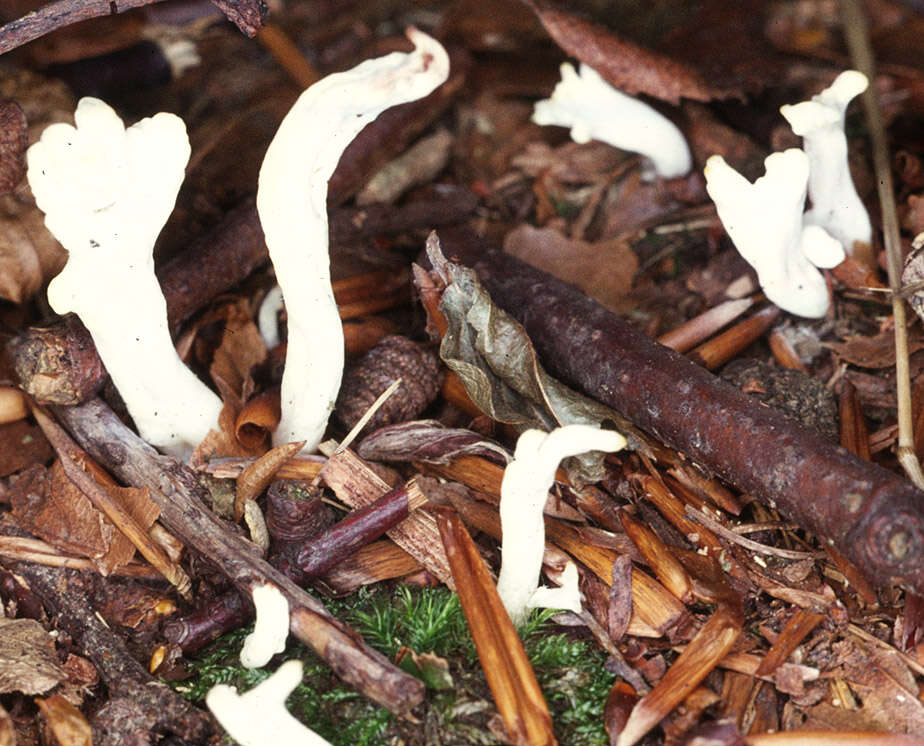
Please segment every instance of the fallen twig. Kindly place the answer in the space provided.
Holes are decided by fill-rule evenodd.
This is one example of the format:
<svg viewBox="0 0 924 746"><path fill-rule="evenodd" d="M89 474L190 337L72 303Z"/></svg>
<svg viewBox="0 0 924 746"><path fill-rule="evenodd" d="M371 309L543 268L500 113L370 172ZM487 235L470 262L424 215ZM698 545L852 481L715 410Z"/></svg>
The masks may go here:
<svg viewBox="0 0 924 746"><path fill-rule="evenodd" d="M245 540L227 530L215 515L204 508L203 491L194 472L176 460L159 454L130 430L99 400L92 400L80 406L55 408L55 412L85 449L116 476L130 485L148 487L154 500L161 508L161 522L189 547L211 559L232 581L241 593L249 597L254 586L267 583L277 586L290 604L290 631L324 659L339 676L369 698L397 714L403 715L423 700L422 682L392 665L384 656L365 645L356 633L330 615L323 605L262 559Z"/></svg>
<svg viewBox="0 0 924 746"><path fill-rule="evenodd" d="M574 288L501 252L492 250L471 232L452 231L446 237L445 255L460 257L474 268L495 302L523 323L544 365L562 380L615 409L635 425L802 526L827 538L870 579L882 585L897 583L924 594L924 515L920 509L924 495L901 477L878 466L859 459L799 425L781 413L758 403L688 360L656 343Z"/></svg>
<svg viewBox="0 0 924 746"><path fill-rule="evenodd" d="M885 128L875 88L872 84L861 94L871 141L877 188L882 215L883 233L889 283L892 299L896 353L896 389L898 416L898 437L897 456L910 480L924 490L924 473L914 447L910 368L905 301L901 294L902 252L899 223L892 180L892 171ZM857 0L840 0L847 45L855 67L871 81L875 81L875 65L866 18Z"/></svg>

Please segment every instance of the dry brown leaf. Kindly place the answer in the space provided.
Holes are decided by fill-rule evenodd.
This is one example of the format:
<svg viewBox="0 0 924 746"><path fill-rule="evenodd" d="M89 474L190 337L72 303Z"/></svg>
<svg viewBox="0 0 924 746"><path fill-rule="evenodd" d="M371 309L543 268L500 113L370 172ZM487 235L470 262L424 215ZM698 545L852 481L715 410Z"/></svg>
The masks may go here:
<svg viewBox="0 0 924 746"><path fill-rule="evenodd" d="M504 241L504 250L538 268L579 287L586 293L611 309L618 308L631 288L634 275L638 268L638 261L630 246L624 241L612 240L593 243L569 238L553 227L536 228L528 224L524 224L509 232Z"/></svg>
<svg viewBox="0 0 924 746"><path fill-rule="evenodd" d="M91 726L79 709L60 694L56 694L46 699L36 698L35 701L41 711L45 721L52 732L59 746L92 746Z"/></svg>
<svg viewBox="0 0 924 746"><path fill-rule="evenodd" d="M45 463L50 460L54 453L46 438L37 426L25 420L0 425L0 477L6 476L37 463Z"/></svg>
<svg viewBox="0 0 924 746"><path fill-rule="evenodd" d="M915 734L924 733L924 703L918 698L913 676L896 655L884 660L878 650L855 639L847 639L832 644L842 667L842 675L852 692L861 704L858 709L850 709L825 701L805 710L807 718L804 724L805 729L847 730L868 730ZM896 661L905 670L895 669ZM906 688L909 682L914 689Z"/></svg>
<svg viewBox="0 0 924 746"><path fill-rule="evenodd" d="M246 398L245 386L253 366L261 363L267 358L267 350L245 301L227 305L224 310L226 314L224 330L219 348L215 352L210 368L210 374L213 380L222 379L229 389L240 397Z"/></svg>
<svg viewBox="0 0 924 746"><path fill-rule="evenodd" d="M11 100L0 100L0 194L6 194L18 185L25 175L26 166L25 159L25 152L28 145L28 136L27 121L24 113L18 104Z"/></svg>
<svg viewBox="0 0 924 746"><path fill-rule="evenodd" d="M112 485L103 485L106 490L116 502L120 504L132 518L145 529L150 529L160 512L159 508L150 496L148 488L123 487ZM105 575L126 564L134 557L136 548L130 539L120 531L115 531L109 550L98 562L101 572ZM109 523L109 519L103 516L104 521Z"/></svg>
<svg viewBox="0 0 924 746"><path fill-rule="evenodd" d="M43 626L35 620L27 619L0 619L0 694L17 691L29 695L41 694L51 689L65 678L64 672L58 664L54 651L53 640Z"/></svg>
<svg viewBox="0 0 924 746"><path fill-rule="evenodd" d="M27 185L23 182L16 189L0 198L0 297L15 303L20 303L30 298L42 287L43 283L58 273L66 261L67 253L44 226L44 215L36 206Z"/></svg>
<svg viewBox="0 0 924 746"><path fill-rule="evenodd" d="M110 548L115 531L91 502L66 476L60 461L56 460L53 466L47 470L37 463L23 473L10 490L10 501L14 516L24 529L50 543L64 552L95 559L101 558Z"/></svg>
<svg viewBox="0 0 924 746"><path fill-rule="evenodd" d="M550 35L565 52L592 67L615 87L630 94L642 93L676 104L683 98L705 101L743 95L740 89L716 87L696 70L665 55L642 47L621 37L611 30L570 13L527 0Z"/></svg>
<svg viewBox="0 0 924 746"><path fill-rule="evenodd" d="M890 330L873 336L853 336L840 343L828 343L824 345L831 349L838 358L845 362L865 368L889 368L895 365L895 353L894 332ZM924 335L917 328L909 329L908 348L908 354L912 354L924 348Z"/></svg>
<svg viewBox="0 0 924 746"><path fill-rule="evenodd" d="M249 399L240 410L235 421L235 435L239 443L248 449L262 449L268 444L270 436L275 430L278 425L281 415L279 388L263 392Z"/></svg>

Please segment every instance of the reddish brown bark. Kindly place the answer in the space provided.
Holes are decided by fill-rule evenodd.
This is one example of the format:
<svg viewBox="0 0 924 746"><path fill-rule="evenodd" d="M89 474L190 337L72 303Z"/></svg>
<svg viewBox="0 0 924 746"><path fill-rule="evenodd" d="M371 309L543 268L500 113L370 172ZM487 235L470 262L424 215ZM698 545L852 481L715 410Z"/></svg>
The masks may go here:
<svg viewBox="0 0 924 746"><path fill-rule="evenodd" d="M806 528L827 538L871 580L882 585L895 583L924 594L924 494L898 475L857 458L844 449L799 426L779 411L763 406L680 355L655 342L573 287L488 246L468 231L450 231L442 236L444 253L474 267L495 302L523 323L544 365L554 375L592 397L618 410L630 421L715 474Z"/></svg>

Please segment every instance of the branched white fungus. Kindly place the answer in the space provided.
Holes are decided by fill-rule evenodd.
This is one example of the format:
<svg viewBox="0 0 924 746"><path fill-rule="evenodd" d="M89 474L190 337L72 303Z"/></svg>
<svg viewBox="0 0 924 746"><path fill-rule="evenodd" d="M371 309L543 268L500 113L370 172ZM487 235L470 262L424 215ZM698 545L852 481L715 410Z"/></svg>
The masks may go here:
<svg viewBox="0 0 924 746"><path fill-rule="evenodd" d="M241 664L245 667L252 668L265 666L275 654L283 652L289 632L289 606L287 600L275 585L263 584L252 588L252 598L256 613L254 630L246 637L240 655Z"/></svg>
<svg viewBox="0 0 924 746"><path fill-rule="evenodd" d="M56 313L76 312L90 332L100 356L144 439L167 452L184 459L216 425L222 401L181 362L170 338L165 300L154 273L152 250L157 237L173 208L191 150L182 119L164 112L145 119L126 129L117 114L101 100L83 97L75 110L75 126L61 123L50 125L28 152L28 178L38 206L45 214L45 224L70 254L66 266L49 284L48 301Z"/></svg>
<svg viewBox="0 0 924 746"><path fill-rule="evenodd" d="M364 62L350 70L325 77L306 90L285 117L266 154L259 176L257 207L269 252L286 305L288 320L288 348L281 390L282 417L273 439L278 444L305 440L305 451L314 451L322 438L340 386L344 359L344 344L341 323L331 288L328 249L327 184L347 146L368 123L389 107L425 97L448 78L449 57L438 41L411 27L406 33L416 48L408 54L398 52Z"/></svg>
<svg viewBox="0 0 924 746"><path fill-rule="evenodd" d="M818 318L826 313L829 303L826 280L816 267L834 267L844 259L844 252L839 242L816 225L803 226L802 219L809 168L808 157L800 149L790 149L783 152L771 154L765 161L766 173L752 184L727 164L721 156L710 156L704 170L707 188L727 233L744 259L754 268L766 296L781 308L800 316Z"/></svg>
<svg viewBox="0 0 924 746"><path fill-rule="evenodd" d="M580 598L576 591L576 582L563 585L561 589L542 589L537 597L545 540L543 509L560 460L592 450L616 452L625 446L626 440L621 434L587 425L568 425L547 433L537 430L527 430L519 437L513 459L506 467L502 481L500 511L502 530L502 562L497 587L501 599L512 620L519 625L525 618L529 607L536 606L580 610Z"/></svg>
<svg viewBox="0 0 924 746"><path fill-rule="evenodd" d="M215 685L206 696L206 705L232 738L242 746L330 746L329 742L303 725L286 710L284 702L302 679L302 663L298 660L290 660L280 666L274 674L244 694L238 694L236 688L223 684Z"/></svg>
<svg viewBox="0 0 924 746"><path fill-rule="evenodd" d="M688 146L680 130L668 119L648 105L619 91L604 80L597 71L585 64L581 64L579 73L570 63L563 63L560 68L562 79L555 88L551 97L536 103L532 119L536 124L569 127L572 140L578 143L598 140L627 151L639 153L647 158L658 177L671 178L683 176L691 170L692 160Z"/></svg>
<svg viewBox="0 0 924 746"><path fill-rule="evenodd" d="M849 170L847 141L844 130L846 108L852 99L868 87L867 77L854 69L840 73L832 85L808 101L781 107L781 113L789 122L794 132L803 137L803 148L809 160L808 195L812 206L804 215L804 224L820 226L840 242L848 253L852 253L855 242L870 245L872 238L872 228L866 208L857 193Z"/></svg>

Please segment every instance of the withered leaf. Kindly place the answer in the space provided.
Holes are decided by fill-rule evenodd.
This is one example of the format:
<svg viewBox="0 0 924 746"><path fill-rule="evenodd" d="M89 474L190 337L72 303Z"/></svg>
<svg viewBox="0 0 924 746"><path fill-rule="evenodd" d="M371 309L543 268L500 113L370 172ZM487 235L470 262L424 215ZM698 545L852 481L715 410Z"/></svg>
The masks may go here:
<svg viewBox="0 0 924 746"><path fill-rule="evenodd" d="M41 694L51 689L65 679L65 674L57 662L52 639L43 626L35 620L27 619L0 619L0 694L17 691L29 695Z"/></svg>
<svg viewBox="0 0 924 746"><path fill-rule="evenodd" d="M48 698L35 700L46 722L60 746L92 746L91 726L86 718L75 705L70 702L61 694L55 694Z"/></svg>
<svg viewBox="0 0 924 746"><path fill-rule="evenodd" d="M365 438L357 449L358 454L365 459L373 461L419 461L445 465L461 455L483 456L494 462L506 464L510 457L506 449L473 431L459 428L448 428L436 420L420 420L386 426L375 431Z"/></svg>
<svg viewBox="0 0 924 746"><path fill-rule="evenodd" d="M0 477L7 476L23 469L32 464L46 462L53 456L53 450L39 427L25 420L21 420L0 425Z"/></svg>
<svg viewBox="0 0 924 746"><path fill-rule="evenodd" d="M895 352L894 333L890 330L873 336L853 336L843 342L826 344L842 361L866 368L891 368L895 363ZM918 329L910 329L908 337L908 355L924 348L924 335Z"/></svg>
<svg viewBox="0 0 924 746"><path fill-rule="evenodd" d="M23 182L11 192L0 197L0 297L15 303L20 303L32 297L41 287L43 283L58 273L66 260L66 252L44 226L44 215L35 204L27 185Z"/></svg>
<svg viewBox="0 0 924 746"><path fill-rule="evenodd" d="M266 348L249 311L246 307L246 301L224 306L225 326L220 345L216 351L210 369L210 374L213 380L222 379L229 389L242 398L248 397L245 390L252 367L264 361L267 356Z"/></svg>
<svg viewBox="0 0 924 746"><path fill-rule="evenodd" d="M6 194L19 184L26 173L25 152L28 145L28 130L26 117L20 106L14 100L0 100L0 194Z"/></svg>
<svg viewBox="0 0 924 746"><path fill-rule="evenodd" d="M112 485L103 486L137 523L146 529L150 528L159 515L160 509L150 496L149 488L123 487ZM107 552L97 563L102 573L107 574L129 562L135 554L136 547L128 537L120 531L115 531L114 535ZM101 513L101 517L108 525L109 519Z"/></svg>
<svg viewBox="0 0 924 746"><path fill-rule="evenodd" d="M924 281L924 245L916 238L911 253L906 257L902 273L902 285L907 286L915 285ZM924 319L924 290L917 290L908 299L910 304L920 318ZM924 197L917 202L921 207L920 211L922 224L924 227Z"/></svg>
<svg viewBox="0 0 924 746"><path fill-rule="evenodd" d="M891 670L892 664L880 659L880 653L875 649L852 639L836 642L833 646L843 666L843 677L861 702L859 709L853 710L837 706L825 701L804 710L808 717L804 725L805 729L844 730L864 730L914 734L924 732L924 705L916 695L917 686L912 693L904 684L915 680L907 669L902 672Z"/></svg>
<svg viewBox="0 0 924 746"><path fill-rule="evenodd" d="M696 70L675 60L668 56L640 46L599 25L571 13L549 7L543 3L526 0L536 13L548 33L565 52L590 66L615 87L629 94L642 93L676 104L683 98L705 101L742 95L739 90L717 88Z"/></svg>
<svg viewBox="0 0 924 746"><path fill-rule="evenodd" d="M494 419L523 429L536 428L548 431L562 425L579 423L599 426L605 422L617 423L621 418L616 413L568 388L547 374L539 363L527 333L517 321L493 304L473 270L447 261L441 252L434 233L427 241L427 252L433 267L446 284L439 307L447 319L449 327L441 342L440 357L460 378L473 401ZM603 454L593 452L564 461L569 477L579 483L599 481L603 476Z"/></svg>
<svg viewBox="0 0 924 746"><path fill-rule="evenodd" d="M59 461L48 470L37 464L26 470L15 483L10 492L10 500L14 516L24 529L52 544L62 551L94 559L101 558L108 550L113 539L114 531L79 488L67 478Z"/></svg>
<svg viewBox="0 0 924 746"><path fill-rule="evenodd" d="M506 235L504 242L504 250L528 263L580 288L587 294L611 309L617 308L631 288L633 278L638 268L638 260L628 243L619 239L591 242L569 238L553 227L537 228L527 224L523 224Z"/></svg>

